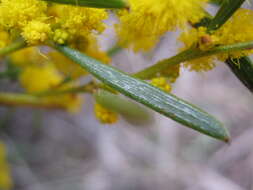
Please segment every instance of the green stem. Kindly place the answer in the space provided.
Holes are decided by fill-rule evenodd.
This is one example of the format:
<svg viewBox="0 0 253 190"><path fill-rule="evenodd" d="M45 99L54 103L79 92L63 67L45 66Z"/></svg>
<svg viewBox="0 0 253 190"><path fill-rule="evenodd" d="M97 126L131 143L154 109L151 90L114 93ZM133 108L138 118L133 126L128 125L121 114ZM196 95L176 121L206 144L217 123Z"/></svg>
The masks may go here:
<svg viewBox="0 0 253 190"><path fill-rule="evenodd" d="M11 44L10 45L0 49L0 56L3 56L9 54L13 52L21 49L26 47L27 45L25 41L24 40L21 40L17 41Z"/></svg>
<svg viewBox="0 0 253 190"><path fill-rule="evenodd" d="M34 96L26 94L9 93L1 92L0 93L0 105L17 107L18 106L23 106L39 108L59 109L65 109L64 105L52 102L52 101Z"/></svg>
<svg viewBox="0 0 253 190"><path fill-rule="evenodd" d="M66 94L81 93L93 93L96 88L98 88L97 84L93 83L95 82L90 82L90 83L80 86L70 88L66 89L58 90L52 90L41 92L34 94L32 95L40 97L50 96L54 96Z"/></svg>
<svg viewBox="0 0 253 190"><path fill-rule="evenodd" d="M155 76L159 73L167 68L168 66L178 64L182 62L183 62L199 58L212 55L225 53L238 51L241 50L252 49L253 47L253 41L248 42L240 43L229 45L215 47L209 50L205 51L204 51L197 49L188 49L170 58L161 61L145 69L134 74L132 75L134 76L141 79L147 79L151 78Z"/></svg>

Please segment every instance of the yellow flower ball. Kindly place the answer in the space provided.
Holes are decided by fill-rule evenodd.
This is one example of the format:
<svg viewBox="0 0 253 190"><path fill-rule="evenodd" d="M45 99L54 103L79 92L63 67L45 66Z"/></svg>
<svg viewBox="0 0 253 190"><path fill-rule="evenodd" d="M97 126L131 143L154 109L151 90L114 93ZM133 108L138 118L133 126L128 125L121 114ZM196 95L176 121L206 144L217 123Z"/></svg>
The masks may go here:
<svg viewBox="0 0 253 190"><path fill-rule="evenodd" d="M109 110L101 105L97 103L96 103L94 109L96 118L102 123L105 124L112 124L117 122L118 120L118 114L114 112Z"/></svg>
<svg viewBox="0 0 253 190"><path fill-rule="evenodd" d="M48 65L39 66L35 66L25 67L23 71L20 75L20 77L19 79L21 84L27 91L27 92L31 93L44 91L55 87L63 80L62 76L59 74L55 67L51 64L46 64Z"/></svg>
<svg viewBox="0 0 253 190"><path fill-rule="evenodd" d="M50 25L46 23L40 21L34 20L30 22L23 28L23 30L22 35L26 41L30 44L38 44L46 41L48 38L51 31Z"/></svg>
<svg viewBox="0 0 253 190"><path fill-rule="evenodd" d="M178 27L184 27L189 21L193 22L197 21L204 16L204 11L203 13L202 7L206 1L204 0L142 0L130 0L130 11L124 10L119 13L119 17L120 23L116 25L116 30L118 34L120 44L124 47L131 47L134 51L145 50L150 50L158 41L161 36L167 32L175 29Z"/></svg>
<svg viewBox="0 0 253 190"><path fill-rule="evenodd" d="M171 91L171 87L166 78L164 77L155 77L157 78L153 78L151 81L151 84L154 86L159 88L165 91L165 92L169 92Z"/></svg>

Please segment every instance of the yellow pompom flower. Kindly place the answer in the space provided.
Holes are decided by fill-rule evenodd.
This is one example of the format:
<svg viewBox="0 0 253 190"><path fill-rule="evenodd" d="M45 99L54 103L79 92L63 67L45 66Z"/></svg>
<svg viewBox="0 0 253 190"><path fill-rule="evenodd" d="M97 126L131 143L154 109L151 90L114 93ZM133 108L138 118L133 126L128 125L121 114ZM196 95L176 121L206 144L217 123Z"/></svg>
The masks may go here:
<svg viewBox="0 0 253 190"><path fill-rule="evenodd" d="M101 105L97 103L96 102L94 110L96 118L102 123L105 124L112 124L117 122L118 120L118 114L114 112L109 110Z"/></svg>
<svg viewBox="0 0 253 190"><path fill-rule="evenodd" d="M176 29L176 27L183 27L189 22L196 22L205 15L202 10L205 0L143 0L130 0L130 11L124 10L119 13L119 17L120 23L116 25L116 30L119 36L119 41L122 46L127 47L132 47L135 51L144 50L148 50L154 46L162 35L169 31Z"/></svg>
<svg viewBox="0 0 253 190"><path fill-rule="evenodd" d="M80 95L74 94L68 94L60 96L57 98L56 96L57 100L57 101L61 101L61 102L67 111L71 113L76 113L81 110L80 109L83 101L83 100Z"/></svg>
<svg viewBox="0 0 253 190"><path fill-rule="evenodd" d="M32 66L24 68L23 72L20 74L20 78L19 79L21 84L27 91L27 92L31 93L44 91L57 86L63 79L56 69L52 64L46 64L48 65L38 66Z"/></svg>
<svg viewBox="0 0 253 190"><path fill-rule="evenodd" d="M6 151L5 146L4 144L0 142L0 189L10 190L11 189L13 185L12 180L10 174L10 169L6 159Z"/></svg>
<svg viewBox="0 0 253 190"><path fill-rule="evenodd" d="M19 67L23 67L35 65L36 66L40 65L44 63L49 60L41 53L40 52L39 48L35 47L29 47L15 52L10 55L11 60L12 64L13 64Z"/></svg>
<svg viewBox="0 0 253 190"><path fill-rule="evenodd" d="M193 47L194 48L198 48L204 51L209 49L217 45L227 45L249 41L253 41L253 32L252 34L253 26L253 11L251 10L241 8L237 10L235 14L220 28L218 30L214 31L210 34L206 33L206 28L202 27L189 29L189 31L183 32L179 38L179 40L183 42L185 46L184 46L183 50ZM218 60L224 61L229 58L238 58L253 53L253 50L249 49L250 50L245 50L231 53L227 54L227 53L210 56L196 59L184 63L184 66L190 68L190 70L201 71L207 71L215 67L215 61ZM242 25L240 23L248 23ZM240 28L237 27L240 26Z"/></svg>
<svg viewBox="0 0 253 190"><path fill-rule="evenodd" d="M57 29L52 33L54 33L53 36L53 41L59 44L65 44L67 41L69 37L69 34L65 31L61 29Z"/></svg>
<svg viewBox="0 0 253 190"><path fill-rule="evenodd" d="M17 27L19 28L23 27L29 22L32 20L41 18L45 17L45 12L47 8L47 4L43 1L37 0L1 0L0 7L0 24L4 26L9 28L13 27Z"/></svg>
<svg viewBox="0 0 253 190"><path fill-rule="evenodd" d="M69 35L68 38L73 38L77 35L86 35L92 32L96 32L98 33L102 32L105 28L105 24L102 21L108 18L107 12L103 9L98 9L82 7L67 5L63 5L53 4L48 10L48 16L52 16L51 20L55 25L59 26L59 29L62 30Z"/></svg>
<svg viewBox="0 0 253 190"><path fill-rule="evenodd" d="M22 36L29 44L36 45L44 42L48 39L55 41L56 43L63 44L67 42L73 41L80 36L86 36L92 34L99 34L104 31L106 25L102 22L108 17L106 10L102 9L90 8L67 5L62 5L51 3L47 3L42 0L2 0L0 3L0 28L4 28L11 32L17 38L16 34L21 34Z"/></svg>
<svg viewBox="0 0 253 190"><path fill-rule="evenodd" d="M29 22L23 29L22 35L29 45L30 44L38 44L46 41L47 40L49 35L51 31L50 25L46 23L36 20L32 20L34 21Z"/></svg>
<svg viewBox="0 0 253 190"><path fill-rule="evenodd" d="M151 84L154 86L163 90L166 92L170 92L171 91L171 87L166 78L164 77L157 77L155 78L154 78L151 80Z"/></svg>

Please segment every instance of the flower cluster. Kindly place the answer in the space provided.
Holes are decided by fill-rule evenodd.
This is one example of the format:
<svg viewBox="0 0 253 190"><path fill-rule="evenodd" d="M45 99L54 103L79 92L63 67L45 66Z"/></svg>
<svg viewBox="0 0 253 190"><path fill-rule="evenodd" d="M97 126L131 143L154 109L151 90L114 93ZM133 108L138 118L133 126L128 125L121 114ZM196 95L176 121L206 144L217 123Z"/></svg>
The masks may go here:
<svg viewBox="0 0 253 190"><path fill-rule="evenodd" d="M72 82L64 82L66 75L57 68L56 63L60 60L51 58L45 54L42 54L38 48L34 47L30 47L19 51L14 53L10 57L10 62L14 65L18 67L21 71L18 78L21 85L27 93L32 94L37 94L46 93L50 91L57 91L66 89L70 88L76 84ZM64 94L56 96L42 96L41 99L42 101L46 101L59 106L66 109L71 112L78 111L81 105L81 97L75 94L68 93L70 94Z"/></svg>
<svg viewBox="0 0 253 190"><path fill-rule="evenodd" d="M4 31L10 31L9 33L11 37L15 37L20 34L26 40L28 44L34 45L44 43L48 40L52 40L58 43L62 44L68 42L73 42L81 37L85 38L90 35L101 33L105 29L105 25L102 21L107 18L107 14L105 10L101 9L95 9L80 7L61 5L54 4L45 2L40 0L2 0L0 4L0 28Z"/></svg>
<svg viewBox="0 0 253 190"><path fill-rule="evenodd" d="M33 46L16 52L10 55L10 63L19 68L20 72L18 78L21 85L28 94L39 94L50 91L63 91L79 84L78 79L83 76L87 75L86 71L59 53L47 48L44 52L42 47L34 45L46 45L52 42L60 44L68 44L87 54L100 60L105 63L109 63L110 60L106 54L100 50L97 41L98 35L104 31L105 27L104 20L109 16L105 9L99 9L66 5L61 5L38 0L4 0L0 2L0 48L6 47L10 43L20 38L24 39L28 46ZM41 97L41 101L46 101L66 109L71 112L76 111L81 107L81 98L78 94L69 93L56 96L45 96ZM71 78L71 82L65 80Z"/></svg>

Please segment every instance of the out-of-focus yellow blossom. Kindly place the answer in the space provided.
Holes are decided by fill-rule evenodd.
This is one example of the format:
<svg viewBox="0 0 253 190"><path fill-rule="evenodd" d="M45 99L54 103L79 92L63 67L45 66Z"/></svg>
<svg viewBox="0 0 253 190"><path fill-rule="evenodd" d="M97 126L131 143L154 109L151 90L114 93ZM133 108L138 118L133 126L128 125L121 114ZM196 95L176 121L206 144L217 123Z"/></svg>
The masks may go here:
<svg viewBox="0 0 253 190"><path fill-rule="evenodd" d="M20 75L20 82L23 87L30 93L45 91L57 86L63 79L63 78L52 64L48 64L40 66L35 66L25 67L21 74Z"/></svg>
<svg viewBox="0 0 253 190"><path fill-rule="evenodd" d="M142 50L148 50L154 46L162 35L169 31L176 29L176 27L183 27L189 22L196 22L204 16L202 8L206 0L144 0L130 0L130 11L126 10L120 11L119 14L120 24L116 24L116 30L119 36L119 41L122 46L127 47L132 47L135 51Z"/></svg>
<svg viewBox="0 0 253 190"><path fill-rule="evenodd" d="M63 77L56 68L54 64L46 62L42 63L44 64L36 64L32 63L30 66L26 65L22 68L23 70L21 74L19 79L21 84L25 89L27 92L32 93L41 93L46 92L49 90L53 90L60 91L71 88L73 85L68 83L61 85L64 78ZM42 98L45 102L45 99L48 103L52 103L52 105L58 105L62 108L63 108L72 113L79 111L82 104L82 99L79 95L70 93L69 94L65 94L51 95L43 97Z"/></svg>
<svg viewBox="0 0 253 190"><path fill-rule="evenodd" d="M32 20L34 21L29 22L23 29L22 35L24 38L28 43L29 44L39 44L47 40L49 35L51 31L50 25L46 23L36 20Z"/></svg>
<svg viewBox="0 0 253 190"><path fill-rule="evenodd" d="M68 112L72 113L76 113L81 110L80 109L83 102L83 98L77 94L64 94L60 95L52 96L43 97L44 100L46 100L54 105L55 104L60 106L68 111ZM62 89L61 87L60 89Z"/></svg>
<svg viewBox="0 0 253 190"><path fill-rule="evenodd" d="M58 52L54 51L50 51L48 55L51 61L56 65L57 69L61 72L66 76L70 76L74 79L78 78L87 74L87 72L82 68L78 65ZM95 37L90 35L85 38L81 36L77 39L76 38L77 42L73 41L73 45L78 49L88 55L99 60L104 63L109 63L110 59L106 53L99 50L99 47Z"/></svg>
<svg viewBox="0 0 253 190"><path fill-rule="evenodd" d="M165 91L165 92L169 92L171 91L171 87L167 80L167 78L163 77L157 77L155 78L154 78L151 80L151 84L154 86L159 88Z"/></svg>
<svg viewBox="0 0 253 190"><path fill-rule="evenodd" d="M44 61L47 61L47 59L41 52L40 54L39 48L35 47L29 47L15 52L10 55L10 56L12 63L13 64L20 67L24 67L33 65L37 65L37 66L42 64L46 62Z"/></svg>
<svg viewBox="0 0 253 190"><path fill-rule="evenodd" d="M61 101L61 102L67 110L68 112L73 113L78 113L76 112L80 111L81 106L83 102L83 98L80 96L76 94L65 94L67 95L63 95L58 98L57 101Z"/></svg>
<svg viewBox="0 0 253 190"><path fill-rule="evenodd" d="M105 124L112 124L117 122L118 120L118 114L114 112L107 109L101 105L97 103L96 102L94 109L95 115L98 120L102 123Z"/></svg>
<svg viewBox="0 0 253 190"><path fill-rule="evenodd" d="M237 10L237 11L221 28L217 30L212 32L213 33L207 35L206 28L202 27L197 28L193 28L189 31L182 33L179 39L185 44L183 49L187 49L192 47L197 48L204 51L209 49L217 45L228 45L242 42L253 41L253 11L251 10L241 8ZM249 50L240 51L227 54L220 54L206 57L195 59L183 64L191 70L200 71L207 71L215 67L215 61L218 60L224 61L230 57L233 58L238 58L253 53L253 50L249 49ZM248 23L242 25L240 23ZM237 27L240 26L240 29Z"/></svg>
<svg viewBox="0 0 253 190"><path fill-rule="evenodd" d="M6 46L10 43L10 39L9 35L6 31L2 31L0 27L0 48L2 48Z"/></svg>
<svg viewBox="0 0 253 190"><path fill-rule="evenodd" d="M37 67L41 65L45 64L49 61L53 64L54 64L59 73L67 77L71 77L72 79L76 79L80 77L84 76L88 73L85 70L75 63L74 63L63 55L56 51L50 50L48 53L44 54L41 53L39 48L35 47L29 47L11 54L10 58L11 58L12 63L24 69L24 67L28 67L33 66ZM104 63L109 63L110 59L106 53L99 50L99 46L98 45L95 37L83 38L80 37L78 42L73 42L75 47L86 54L95 58L99 60Z"/></svg>
<svg viewBox="0 0 253 190"><path fill-rule="evenodd" d="M6 159L6 151L5 146L1 141L0 144L0 189L8 190L12 188L13 185L10 172L10 169Z"/></svg>
<svg viewBox="0 0 253 190"><path fill-rule="evenodd" d="M48 56L49 56L50 61L55 65L59 72L60 72L66 76L71 78L76 79L82 76L84 76L88 73L85 70L78 65L76 64L72 61L60 53L56 51L51 51L53 52L49 52Z"/></svg>
<svg viewBox="0 0 253 190"><path fill-rule="evenodd" d="M29 22L33 20L41 19L46 17L45 12L47 8L47 4L43 1L37 0L1 0L0 7L0 24L8 28L10 28L14 27L19 28L19 29L23 27Z"/></svg>

